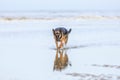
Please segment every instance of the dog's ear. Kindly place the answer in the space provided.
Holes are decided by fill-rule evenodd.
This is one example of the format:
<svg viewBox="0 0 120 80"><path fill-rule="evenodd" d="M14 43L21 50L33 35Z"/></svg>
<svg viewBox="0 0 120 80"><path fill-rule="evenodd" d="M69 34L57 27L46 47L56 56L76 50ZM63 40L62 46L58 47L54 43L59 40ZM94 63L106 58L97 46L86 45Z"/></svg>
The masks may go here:
<svg viewBox="0 0 120 80"><path fill-rule="evenodd" d="M55 35L55 31L56 30L52 29L54 35Z"/></svg>
<svg viewBox="0 0 120 80"><path fill-rule="evenodd" d="M68 34L70 33L72 29L69 29Z"/></svg>

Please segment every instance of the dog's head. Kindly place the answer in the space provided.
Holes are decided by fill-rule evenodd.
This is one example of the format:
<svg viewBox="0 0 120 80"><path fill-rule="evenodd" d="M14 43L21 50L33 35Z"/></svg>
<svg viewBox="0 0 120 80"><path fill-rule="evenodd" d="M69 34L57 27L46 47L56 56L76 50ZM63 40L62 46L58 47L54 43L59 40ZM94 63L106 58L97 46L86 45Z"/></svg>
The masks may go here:
<svg viewBox="0 0 120 80"><path fill-rule="evenodd" d="M61 41L60 40L62 37L62 32L60 30L56 30L52 29L54 36L57 41Z"/></svg>

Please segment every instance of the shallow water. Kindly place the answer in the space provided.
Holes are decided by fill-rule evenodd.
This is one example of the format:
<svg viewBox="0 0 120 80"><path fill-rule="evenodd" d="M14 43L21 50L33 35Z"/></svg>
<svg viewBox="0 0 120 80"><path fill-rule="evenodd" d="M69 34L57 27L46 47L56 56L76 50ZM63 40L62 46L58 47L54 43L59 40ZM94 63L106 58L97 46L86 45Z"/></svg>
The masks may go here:
<svg viewBox="0 0 120 80"><path fill-rule="evenodd" d="M20 21L0 21L0 80L41 80L39 79L47 80L51 79L52 80L60 79L65 80L67 79L72 80L103 80L103 79L108 80L120 80L120 48L120 20L113 20L109 19L105 20L104 19L100 20L92 19L81 19L79 20L67 20L59 21L61 20L45 21L36 21L32 20ZM66 29L72 28L72 31L69 36L69 40L67 45L63 53L67 55L68 59L68 65L66 65L64 69L58 70L53 70L54 68L54 63L57 51L55 47L55 44L52 32L52 28L55 28L60 26L62 26L68 28Z"/></svg>

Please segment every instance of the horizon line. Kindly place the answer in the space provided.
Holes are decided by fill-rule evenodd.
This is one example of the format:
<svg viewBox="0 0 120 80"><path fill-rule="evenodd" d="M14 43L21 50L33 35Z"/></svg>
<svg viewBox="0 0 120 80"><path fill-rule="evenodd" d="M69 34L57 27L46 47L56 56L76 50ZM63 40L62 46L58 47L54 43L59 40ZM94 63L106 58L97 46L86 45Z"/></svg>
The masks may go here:
<svg viewBox="0 0 120 80"><path fill-rule="evenodd" d="M120 10L0 10L0 12L120 12Z"/></svg>

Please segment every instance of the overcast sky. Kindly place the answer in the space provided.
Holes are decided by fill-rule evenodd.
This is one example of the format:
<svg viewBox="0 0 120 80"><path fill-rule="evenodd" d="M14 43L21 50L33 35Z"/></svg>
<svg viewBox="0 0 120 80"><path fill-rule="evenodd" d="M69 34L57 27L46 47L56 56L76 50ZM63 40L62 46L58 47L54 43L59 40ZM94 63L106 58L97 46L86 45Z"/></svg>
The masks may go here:
<svg viewBox="0 0 120 80"><path fill-rule="evenodd" d="M111 11L120 11L120 0L0 0L0 11L17 11L15 10L19 11L24 10L28 11L31 10L29 11L34 10L80 10L78 11L83 10L89 10L91 11L96 10L100 10L104 11L102 10Z"/></svg>

